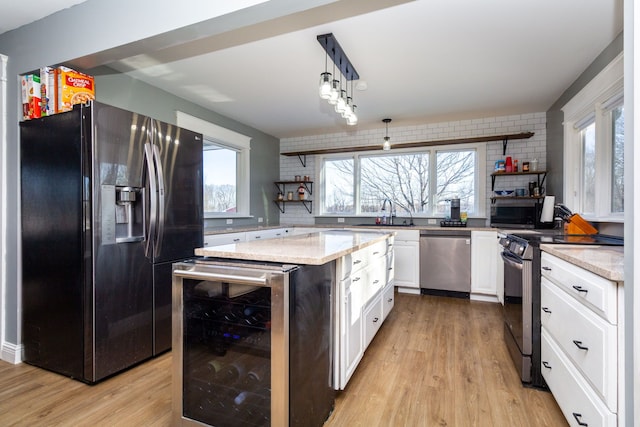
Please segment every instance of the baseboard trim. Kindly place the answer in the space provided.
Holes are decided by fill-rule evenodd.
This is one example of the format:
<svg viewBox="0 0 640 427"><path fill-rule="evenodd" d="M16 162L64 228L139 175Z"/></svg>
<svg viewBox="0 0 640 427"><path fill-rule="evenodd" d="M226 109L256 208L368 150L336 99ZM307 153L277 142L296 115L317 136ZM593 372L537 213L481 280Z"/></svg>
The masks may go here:
<svg viewBox="0 0 640 427"><path fill-rule="evenodd" d="M7 342L3 342L0 353L0 359L9 363L16 364L22 363L22 357L23 345L18 345Z"/></svg>
<svg viewBox="0 0 640 427"><path fill-rule="evenodd" d="M499 303L497 296L484 294L477 294L471 293L470 298L471 300L488 302Z"/></svg>

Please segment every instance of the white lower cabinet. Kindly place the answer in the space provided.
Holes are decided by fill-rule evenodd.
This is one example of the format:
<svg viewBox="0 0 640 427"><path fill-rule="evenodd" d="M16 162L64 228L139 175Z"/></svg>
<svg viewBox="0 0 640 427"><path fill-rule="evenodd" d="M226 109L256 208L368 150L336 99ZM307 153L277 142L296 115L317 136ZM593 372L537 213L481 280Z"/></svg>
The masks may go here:
<svg viewBox="0 0 640 427"><path fill-rule="evenodd" d="M419 230L398 230L394 242L394 280L399 292L418 294L420 293L419 272L420 265L419 248Z"/></svg>
<svg viewBox="0 0 640 427"><path fill-rule="evenodd" d="M498 298L497 286L498 273L497 275L498 261L502 266L502 258L496 259L497 254L495 247L497 240L497 231L471 231L471 299L475 299L496 301Z"/></svg>
<svg viewBox="0 0 640 427"><path fill-rule="evenodd" d="M363 356L366 349L393 307L394 277L396 270L390 266L394 255L393 237L344 256L337 260L336 270L337 278L335 335L334 350L334 388L339 391L345 388Z"/></svg>
<svg viewBox="0 0 640 427"><path fill-rule="evenodd" d="M609 426L624 425L624 370L623 331L624 295L622 285L604 278L543 251L541 259L541 323L542 327L541 368L544 378L570 425Z"/></svg>

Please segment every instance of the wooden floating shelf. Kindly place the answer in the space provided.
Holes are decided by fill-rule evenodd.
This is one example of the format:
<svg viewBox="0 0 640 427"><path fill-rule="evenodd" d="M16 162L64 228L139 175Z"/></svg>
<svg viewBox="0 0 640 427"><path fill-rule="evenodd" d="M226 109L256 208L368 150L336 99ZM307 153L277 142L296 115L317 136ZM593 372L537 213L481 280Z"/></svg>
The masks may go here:
<svg viewBox="0 0 640 427"><path fill-rule="evenodd" d="M392 145L392 150L407 148L415 148L439 145L444 145L498 141L503 141L506 150L506 142L510 140L527 139L531 138L535 134L532 132L522 132L524 133L500 135L473 137L428 141L404 143L397 143ZM376 145L372 145L352 147L340 147L324 149L302 151L288 152L281 153L281 155L288 156L297 156L299 157L309 155L343 153L367 151L378 150L382 150L382 143Z"/></svg>

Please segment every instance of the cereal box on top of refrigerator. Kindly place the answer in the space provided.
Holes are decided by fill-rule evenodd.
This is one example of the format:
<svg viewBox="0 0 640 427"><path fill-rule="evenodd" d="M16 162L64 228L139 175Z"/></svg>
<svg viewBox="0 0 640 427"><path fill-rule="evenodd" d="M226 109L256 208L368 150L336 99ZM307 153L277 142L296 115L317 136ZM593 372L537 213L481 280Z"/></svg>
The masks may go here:
<svg viewBox="0 0 640 427"><path fill-rule="evenodd" d="M84 74L63 66L56 68L57 80L57 112L68 111L72 109L74 104L86 103L90 100L95 99L94 77Z"/></svg>
<svg viewBox="0 0 640 427"><path fill-rule="evenodd" d="M40 70L41 92L41 98L42 102L41 113L42 116L47 116L55 114L56 110L56 104L55 91L56 85L54 68L50 67L42 67Z"/></svg>
<svg viewBox="0 0 640 427"><path fill-rule="evenodd" d="M32 74L21 76L21 93L23 108L23 119L27 120L41 117L41 88L39 76Z"/></svg>

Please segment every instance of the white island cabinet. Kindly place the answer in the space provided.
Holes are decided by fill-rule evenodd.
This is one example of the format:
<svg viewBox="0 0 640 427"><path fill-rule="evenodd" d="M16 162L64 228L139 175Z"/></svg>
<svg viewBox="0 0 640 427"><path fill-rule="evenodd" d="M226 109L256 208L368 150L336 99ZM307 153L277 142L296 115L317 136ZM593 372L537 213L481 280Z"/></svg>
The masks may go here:
<svg viewBox="0 0 640 427"><path fill-rule="evenodd" d="M624 399L624 356L623 290L622 283L606 278L543 251L541 262L541 356L543 376L570 425L609 426L623 425ZM606 252L594 254L605 259ZM596 249L582 249L587 251Z"/></svg>
<svg viewBox="0 0 640 427"><path fill-rule="evenodd" d="M379 329L387 315L393 306L394 270L391 264L394 252L393 237L389 235L388 239L339 258L336 265L337 277L336 314L336 322L334 358L335 362L334 385L337 390L344 389L363 356L367 347Z"/></svg>

